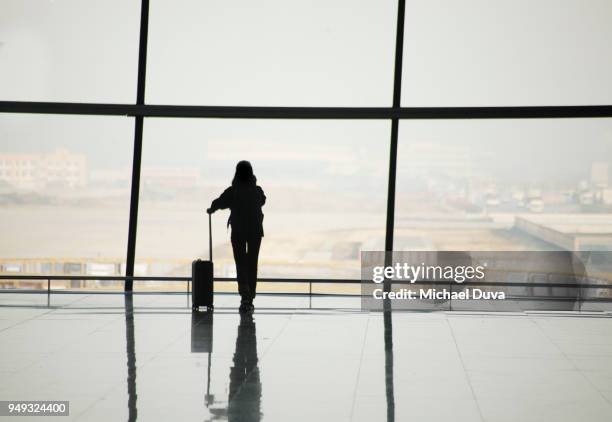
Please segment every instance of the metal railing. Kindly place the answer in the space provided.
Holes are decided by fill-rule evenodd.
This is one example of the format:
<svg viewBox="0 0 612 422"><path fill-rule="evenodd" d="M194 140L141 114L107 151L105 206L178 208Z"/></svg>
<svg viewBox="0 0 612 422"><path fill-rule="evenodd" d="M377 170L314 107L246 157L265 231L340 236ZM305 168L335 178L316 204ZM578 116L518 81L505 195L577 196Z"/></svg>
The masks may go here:
<svg viewBox="0 0 612 422"><path fill-rule="evenodd" d="M40 280L47 280L47 289L12 289L0 288L0 293L7 292L22 292L45 293L50 294L54 292L64 292L64 289L59 289L53 290L51 287L51 281L88 281L145 281L175 282L186 284L186 293L190 293L190 289L192 278L187 276L180 277L156 276L103 276L81 275L10 275L0 274L0 280L27 280L25 281ZM360 284L362 280L356 279L313 279L295 278L291 279L283 278L268 278L265 277L256 279L260 283L280 283L309 284L308 296L317 295L312 290L313 284ZM237 282L237 278L227 277L215 277L213 282ZM102 293L101 291L80 289L77 289L79 293ZM160 290L155 293L165 293Z"/></svg>
<svg viewBox="0 0 612 422"><path fill-rule="evenodd" d="M186 276L179 277L157 276L104 276L82 275L14 275L0 274L0 280L47 280L47 289L14 289L0 288L0 293L7 292L22 292L26 291L38 293L49 293L66 291L62 289L51 289L51 281L124 281L152 281L186 283L186 293L190 293L192 277ZM539 282L535 281L519 282L473 282L455 285L462 287L525 287L531 289L536 288L601 289L610 291L610 297L604 298L612 302L612 284L606 279L599 283ZM257 281L263 283L279 283L308 284L308 295L317 295L312 290L313 284L348 284L359 285L363 281L359 279L331 279L295 278L277 278L261 277ZM393 280L392 285L436 285L447 285L452 286L456 284L445 280L420 280L415 283ZM215 277L213 282L237 282L237 278L229 277ZM98 293L103 293L95 290L86 290L79 288L77 292ZM165 293L159 290L154 293Z"/></svg>

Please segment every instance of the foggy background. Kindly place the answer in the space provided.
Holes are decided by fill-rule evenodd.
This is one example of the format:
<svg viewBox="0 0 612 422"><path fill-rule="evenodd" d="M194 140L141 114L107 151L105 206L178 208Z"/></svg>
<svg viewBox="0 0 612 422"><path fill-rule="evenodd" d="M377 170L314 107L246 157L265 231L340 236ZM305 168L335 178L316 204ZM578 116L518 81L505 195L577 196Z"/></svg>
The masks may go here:
<svg viewBox="0 0 612 422"><path fill-rule="evenodd" d="M262 250L262 276L358 277L358 251L384 248L390 121L341 121L178 119L145 118L137 257L141 275L187 274L193 257L207 256L205 207L230 183L237 160L250 159L269 200L264 210L266 236ZM538 230L526 230L521 218L572 239L573 247L612 248L612 191L609 184L612 155L612 119L536 119L526 120L401 121L399 138L395 233L397 249L544 250L560 248ZM152 104L299 106L391 106L397 1L377 0L287 1L151 0L145 102ZM612 104L612 3L605 0L467 1L407 0L406 7L402 93L402 106L480 106ZM122 272L126 246L134 119L124 117L1 114L0 129L0 272ZM140 10L139 0L3 0L0 4L0 100L130 103L135 102ZM215 214L214 237L218 275L234 275L225 225L227 214Z"/></svg>

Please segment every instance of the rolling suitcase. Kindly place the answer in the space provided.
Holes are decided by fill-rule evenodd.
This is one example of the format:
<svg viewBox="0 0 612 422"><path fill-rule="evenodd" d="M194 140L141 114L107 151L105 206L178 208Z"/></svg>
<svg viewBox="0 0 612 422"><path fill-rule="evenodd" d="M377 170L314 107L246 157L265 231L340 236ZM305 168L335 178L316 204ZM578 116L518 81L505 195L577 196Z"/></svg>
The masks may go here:
<svg viewBox="0 0 612 422"><path fill-rule="evenodd" d="M199 307L205 307L209 310L213 310L213 295L214 291L213 282L212 242L211 223L211 214L209 214L209 260L206 261L198 259L192 262L192 310L198 310Z"/></svg>

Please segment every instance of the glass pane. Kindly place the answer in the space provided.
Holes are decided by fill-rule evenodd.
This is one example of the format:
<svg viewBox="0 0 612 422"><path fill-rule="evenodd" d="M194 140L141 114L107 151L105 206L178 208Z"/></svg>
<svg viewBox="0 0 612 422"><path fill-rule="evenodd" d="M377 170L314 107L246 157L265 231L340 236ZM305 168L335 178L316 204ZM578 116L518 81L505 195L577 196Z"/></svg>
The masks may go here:
<svg viewBox="0 0 612 422"><path fill-rule="evenodd" d="M0 100L36 101L105 102L131 103L135 101L136 89L140 12L140 0L1 0L0 5Z"/></svg>
<svg viewBox="0 0 612 422"><path fill-rule="evenodd" d="M167 103L213 105L340 106L391 106L397 4L396 0L347 0L288 2L280 0L248 1L155 0L151 5L147 82L147 101L151 103Z"/></svg>
<svg viewBox="0 0 612 422"><path fill-rule="evenodd" d="M542 119L536 120L436 121L403 121L400 126L400 140L398 152L397 199L394 246L396 250L508 251L513 250L612 250L612 119Z"/></svg>
<svg viewBox="0 0 612 422"><path fill-rule="evenodd" d="M0 245L0 274L34 274L111 276L123 274L127 240L134 123L133 118L76 116L0 114L0 231L2 238ZM76 281L72 283L55 282L52 288L84 287L106 288L115 283ZM30 282L11 283L3 287L46 287L46 280L43 286Z"/></svg>
<svg viewBox="0 0 612 422"><path fill-rule="evenodd" d="M612 2L605 0L492 0L407 0L406 9L402 104L406 106L466 106L612 104L612 81L609 76L612 72Z"/></svg>
<svg viewBox="0 0 612 422"><path fill-rule="evenodd" d="M197 257L208 258L208 219L204 209L231 183L237 161L246 159L251 161L259 184L265 191L267 201L264 207L264 236L260 255L259 276L266 277L360 278L359 253L361 249L379 249L384 247L384 236L388 163L389 123L374 121L334 121L145 119L137 256L137 264L142 274L183 276L191 274L191 261ZM229 211L220 211L212 215L215 272L218 277L236 277L227 224ZM295 286L302 292L305 286Z"/></svg>

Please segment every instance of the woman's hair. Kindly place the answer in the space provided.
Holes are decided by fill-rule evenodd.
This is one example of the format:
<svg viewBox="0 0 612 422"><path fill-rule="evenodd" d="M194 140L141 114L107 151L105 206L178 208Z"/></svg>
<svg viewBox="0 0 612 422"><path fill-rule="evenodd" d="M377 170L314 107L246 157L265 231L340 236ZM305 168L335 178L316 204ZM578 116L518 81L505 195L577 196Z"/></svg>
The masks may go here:
<svg viewBox="0 0 612 422"><path fill-rule="evenodd" d="M237 163L234 177L232 181L232 185L243 184L256 184L256 178L253 172L252 166L251 166L250 162L244 160Z"/></svg>

